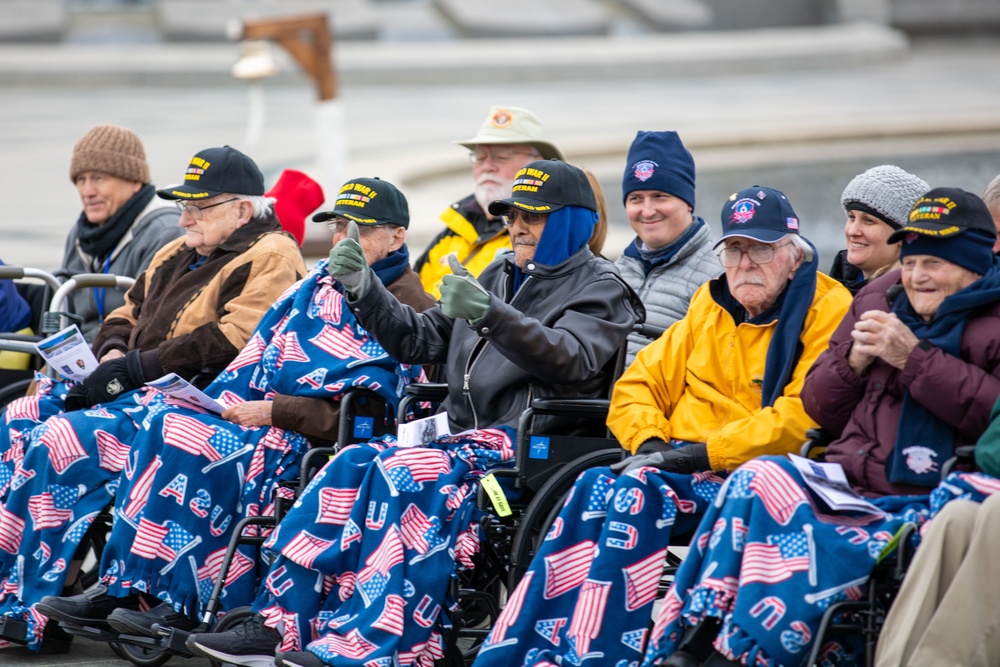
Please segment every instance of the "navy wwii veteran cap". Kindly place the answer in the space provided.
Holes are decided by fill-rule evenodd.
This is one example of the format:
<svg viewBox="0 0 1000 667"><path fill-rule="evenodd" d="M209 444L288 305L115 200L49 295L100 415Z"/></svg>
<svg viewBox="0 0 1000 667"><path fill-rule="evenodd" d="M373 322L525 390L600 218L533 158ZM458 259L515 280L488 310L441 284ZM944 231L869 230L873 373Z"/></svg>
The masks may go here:
<svg viewBox="0 0 1000 667"><path fill-rule="evenodd" d="M491 202L488 207L490 215L499 216L512 207L527 211L547 214L567 206L577 206L597 212L597 205L593 190L585 173L579 168L556 159L537 161L530 163L515 174L511 198Z"/></svg>
<svg viewBox="0 0 1000 667"><path fill-rule="evenodd" d="M262 196L265 191L263 175L253 160L238 150L227 146L202 150L191 159L182 184L166 187L156 192L161 198L174 200L179 199L197 200L210 198L225 193L252 196Z"/></svg>
<svg viewBox="0 0 1000 667"><path fill-rule="evenodd" d="M731 195L722 207L721 218L723 233L715 244L716 248L726 239L732 237L744 237L767 243L774 243L790 233L799 234L799 220L786 196L776 189L756 185Z"/></svg>
<svg viewBox="0 0 1000 667"><path fill-rule="evenodd" d="M907 222L887 238L887 243L896 243L912 234L936 238L949 238L971 230L980 230L991 238L995 237L996 229L990 213L983 200L974 194L959 188L947 187L933 188L917 200L910 210Z"/></svg>
<svg viewBox="0 0 1000 667"><path fill-rule="evenodd" d="M356 178L342 186L337 196L333 210L320 212L313 216L313 222L324 222L339 216L348 219L362 225L393 224L407 229L409 222L408 204L403 194L389 182L376 178Z"/></svg>

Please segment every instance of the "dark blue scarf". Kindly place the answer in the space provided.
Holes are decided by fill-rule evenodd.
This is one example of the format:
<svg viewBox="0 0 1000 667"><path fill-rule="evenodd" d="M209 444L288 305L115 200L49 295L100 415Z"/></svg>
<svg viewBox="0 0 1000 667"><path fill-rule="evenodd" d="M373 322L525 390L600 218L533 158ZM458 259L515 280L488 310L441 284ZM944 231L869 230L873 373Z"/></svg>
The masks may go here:
<svg viewBox="0 0 1000 667"><path fill-rule="evenodd" d="M770 407L780 397L791 378L802 352L801 333L808 312L814 300L817 281L817 254L813 245L803 238L813 249L813 260L801 264L772 308L753 318L746 318L746 312L729 290L725 274L711 281L710 290L714 300L733 315L737 325L743 322L755 324L765 324L778 317L765 359L765 369L762 387L762 407Z"/></svg>
<svg viewBox="0 0 1000 667"><path fill-rule="evenodd" d="M671 243L661 248L653 250L644 250L639 247L640 240L637 236L627 247L624 252L626 256L634 258L641 262L645 274L649 274L655 268L671 260L705 224L702 218L695 216L693 221L683 233Z"/></svg>
<svg viewBox="0 0 1000 667"><path fill-rule="evenodd" d="M895 444L887 464L888 481L895 484L899 483L933 487L940 481L940 464L952 456L955 436L953 428L933 415L930 411L913 399L907 389L904 395ZM927 341L951 356L960 357L961 341L966 323L976 310L1000 300L1000 258L994 257L992 266L981 278L967 287L945 298L931 321L926 321L914 312L905 291L900 293L892 306L892 310L902 322L908 326L917 338ZM917 472L907 465L907 459L922 452L907 451L914 447L929 448L934 454L932 461L939 464L923 472Z"/></svg>
<svg viewBox="0 0 1000 667"><path fill-rule="evenodd" d="M544 229L538 243L533 259L535 263L550 266L556 266L564 262L590 241L599 214L589 209L575 206L565 206L548 215ZM526 276L515 264L514 277L514 293L519 289Z"/></svg>
<svg viewBox="0 0 1000 667"><path fill-rule="evenodd" d="M409 263L408 249L405 243L401 248L391 253L386 257L378 261L370 266L383 285L387 287L399 278Z"/></svg>

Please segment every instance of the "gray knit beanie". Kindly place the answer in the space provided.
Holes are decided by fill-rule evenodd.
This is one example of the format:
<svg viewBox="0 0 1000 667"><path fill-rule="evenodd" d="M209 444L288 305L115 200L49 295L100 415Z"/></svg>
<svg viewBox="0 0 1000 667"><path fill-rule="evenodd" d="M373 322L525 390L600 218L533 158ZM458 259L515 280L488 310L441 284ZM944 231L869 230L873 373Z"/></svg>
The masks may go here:
<svg viewBox="0 0 1000 667"><path fill-rule="evenodd" d="M841 202L846 210L860 210L874 215L894 229L898 229L907 222L910 209L919 197L931 188L925 181L893 165L882 165L870 169L852 179L843 192Z"/></svg>
<svg viewBox="0 0 1000 667"><path fill-rule="evenodd" d="M150 173L143 145L137 135L129 129L117 125L103 124L92 128L75 145L71 161L70 178L73 183L81 173L89 171L101 172L127 180L145 184L150 182Z"/></svg>

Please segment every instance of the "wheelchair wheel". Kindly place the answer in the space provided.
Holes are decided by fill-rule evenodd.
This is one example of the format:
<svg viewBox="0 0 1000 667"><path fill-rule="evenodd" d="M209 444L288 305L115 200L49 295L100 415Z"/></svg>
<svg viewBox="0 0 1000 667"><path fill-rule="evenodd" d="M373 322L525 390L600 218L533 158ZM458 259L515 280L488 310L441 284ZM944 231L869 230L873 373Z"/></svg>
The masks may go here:
<svg viewBox="0 0 1000 667"><path fill-rule="evenodd" d="M159 667L164 664L170 659L171 655L170 651L160 648L153 648L125 642L111 642L110 646L115 653L139 667Z"/></svg>
<svg viewBox="0 0 1000 667"><path fill-rule="evenodd" d="M563 499L581 473L591 468L606 466L621 460L622 448L611 448L590 453L572 461L556 471L554 475L540 488L526 509L513 541L511 553L511 564L508 579L508 590L512 591L523 576L536 552L539 544L562 507Z"/></svg>
<svg viewBox="0 0 1000 667"><path fill-rule="evenodd" d="M249 606L235 608L223 615L213 627L211 632L218 633L230 630L240 624L254 613ZM211 667L222 667L225 663L214 660L209 660Z"/></svg>

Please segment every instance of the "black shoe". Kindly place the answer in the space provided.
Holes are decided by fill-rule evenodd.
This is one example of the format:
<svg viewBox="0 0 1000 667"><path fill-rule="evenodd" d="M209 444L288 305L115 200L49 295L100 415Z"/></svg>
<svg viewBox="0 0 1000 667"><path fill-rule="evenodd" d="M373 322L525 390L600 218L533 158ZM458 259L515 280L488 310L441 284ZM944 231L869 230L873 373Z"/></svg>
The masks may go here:
<svg viewBox="0 0 1000 667"><path fill-rule="evenodd" d="M278 667L329 667L329 665L316 655L308 651L290 651L288 652L279 652L276 657L275 664Z"/></svg>
<svg viewBox="0 0 1000 667"><path fill-rule="evenodd" d="M177 613L169 603L164 602L145 612L121 608L114 610L107 618L108 624L115 630L123 634L137 635L156 638L158 634L153 627L156 623L161 627L166 627L189 631L198 626L198 621L178 612Z"/></svg>
<svg viewBox="0 0 1000 667"><path fill-rule="evenodd" d="M48 596L43 597L35 606L37 611L48 618L79 625L90 625L107 626L107 617L116 609L122 607L130 609L138 609L138 596L120 598L107 595L107 586L100 585L85 593L68 597Z"/></svg>
<svg viewBox="0 0 1000 667"><path fill-rule="evenodd" d="M218 633L198 633L190 635L184 644L188 650L195 655L233 664L251 667L274 667L274 656L282 638L277 630L264 626L262 617L256 614L249 617L240 625L230 630Z"/></svg>

